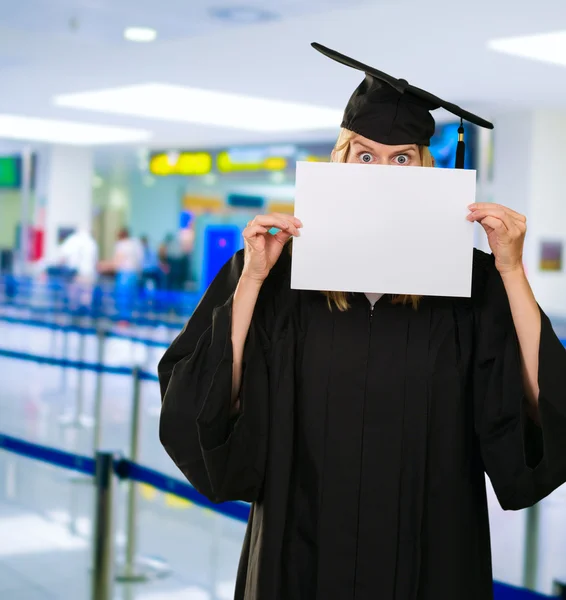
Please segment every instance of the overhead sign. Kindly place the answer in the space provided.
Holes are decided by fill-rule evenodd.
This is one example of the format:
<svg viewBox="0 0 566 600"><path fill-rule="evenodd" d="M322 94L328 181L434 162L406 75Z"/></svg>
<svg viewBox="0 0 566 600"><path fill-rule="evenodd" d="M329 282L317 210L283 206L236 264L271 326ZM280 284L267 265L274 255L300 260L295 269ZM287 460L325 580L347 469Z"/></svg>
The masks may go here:
<svg viewBox="0 0 566 600"><path fill-rule="evenodd" d="M152 154L149 163L149 169L152 174L158 176L169 176L173 175L190 176L202 176L210 173L223 174L240 174L286 172L293 172L297 160L318 161L328 161L332 150L332 144L318 143L301 145L290 144L246 146L221 149L214 151L165 151Z"/></svg>
<svg viewBox="0 0 566 600"><path fill-rule="evenodd" d="M209 174L212 170L213 158L211 154L207 152L183 152L170 152L153 154L150 159L149 164L149 169L152 174L158 176L182 175L187 176L197 176Z"/></svg>

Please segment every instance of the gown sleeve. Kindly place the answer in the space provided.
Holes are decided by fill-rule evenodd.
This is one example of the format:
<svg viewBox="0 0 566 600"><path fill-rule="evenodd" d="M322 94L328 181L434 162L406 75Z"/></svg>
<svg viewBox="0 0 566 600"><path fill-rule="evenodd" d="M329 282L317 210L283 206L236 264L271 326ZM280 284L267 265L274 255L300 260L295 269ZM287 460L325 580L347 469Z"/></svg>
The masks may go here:
<svg viewBox="0 0 566 600"><path fill-rule="evenodd" d="M232 298L243 267L243 253L239 252L222 268L208 289L185 327L161 359L158 369L162 400L162 406L159 426L161 443L175 463L195 488L213 502L232 500L253 501L257 499L262 485L267 448L268 424L269 367L268 360L270 318L269 313L270 298L273 294L272 273L264 283L257 302L244 350L242 380L238 412L234 414L231 401L232 387L232 354L231 331Z"/></svg>
<svg viewBox="0 0 566 600"><path fill-rule="evenodd" d="M527 403L523 386L519 346L507 296L501 277L495 267L493 256L478 253L474 271L475 336L473 385L474 391L475 427L479 440L483 463L502 508L516 510L531 506L548 495L566 481L566 350L555 334L548 318L541 309L541 326L538 381L540 390L537 423L527 415Z"/></svg>

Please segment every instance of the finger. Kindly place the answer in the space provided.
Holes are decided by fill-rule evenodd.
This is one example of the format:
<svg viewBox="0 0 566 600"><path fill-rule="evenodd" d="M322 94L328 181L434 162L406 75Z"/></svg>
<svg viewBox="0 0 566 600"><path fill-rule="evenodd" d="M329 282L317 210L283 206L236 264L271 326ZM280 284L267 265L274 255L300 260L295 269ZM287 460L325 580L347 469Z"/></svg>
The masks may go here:
<svg viewBox="0 0 566 600"><path fill-rule="evenodd" d="M504 211L519 221L526 222L526 217L510 208L499 204L491 203L474 203L468 207L471 211L484 210L492 208L498 209Z"/></svg>
<svg viewBox="0 0 566 600"><path fill-rule="evenodd" d="M481 222L488 217L497 219L504 225L506 229L510 229L512 226L512 219L504 211L497 209L493 209L491 210L479 210L472 213L468 216L468 219L473 222L474 221Z"/></svg>
<svg viewBox="0 0 566 600"><path fill-rule="evenodd" d="M302 227L303 225L301 221L297 217L288 214L275 212L276 213L272 213L272 215L285 220L289 220L297 227Z"/></svg>
<svg viewBox="0 0 566 600"><path fill-rule="evenodd" d="M291 223L290 219L286 219L282 217L277 217L273 215L258 215L253 219L253 224L261 225L270 228L275 227L284 230L286 230L291 227L297 227Z"/></svg>
<svg viewBox="0 0 566 600"><path fill-rule="evenodd" d="M503 209L494 207L492 207L485 209L479 209L471 212L470 214L476 218L482 218L485 216L494 216L502 220L506 218L511 219L510 215Z"/></svg>
<svg viewBox="0 0 566 600"><path fill-rule="evenodd" d="M269 230L269 228L259 225L252 225L244 229L243 233L243 237L248 240L252 239L258 235L262 235L266 234Z"/></svg>
<svg viewBox="0 0 566 600"><path fill-rule="evenodd" d="M284 231L288 231L292 235L297 237L301 236L298 227L294 223L289 220L285 218L285 214L280 217L273 215L264 215L256 217L255 221L265 226L277 228Z"/></svg>
<svg viewBox="0 0 566 600"><path fill-rule="evenodd" d="M282 245L283 245L292 237L290 233L285 231L279 231L278 233L273 236L276 241Z"/></svg>
<svg viewBox="0 0 566 600"><path fill-rule="evenodd" d="M503 234L507 235L508 231L503 222L499 219L495 217L490 216L486 216L480 223L484 229L490 228Z"/></svg>

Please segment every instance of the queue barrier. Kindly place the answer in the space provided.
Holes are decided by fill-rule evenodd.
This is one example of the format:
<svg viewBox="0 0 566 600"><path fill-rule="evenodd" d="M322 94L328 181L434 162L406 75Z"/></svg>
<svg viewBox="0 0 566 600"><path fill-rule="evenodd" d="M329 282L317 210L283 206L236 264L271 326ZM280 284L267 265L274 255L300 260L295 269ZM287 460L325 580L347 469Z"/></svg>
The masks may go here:
<svg viewBox="0 0 566 600"><path fill-rule="evenodd" d="M74 369L80 372L89 371L98 374L95 395L95 426L99 429L95 436L95 458L84 456L30 442L0 433L0 449L8 452L63 468L79 472L90 477L95 477L96 491L93 566L91 600L111 600L113 592L114 571L112 567L113 559L112 503L115 494L112 489L116 479L130 482L126 538L129 557L129 573L133 573L136 523L135 483L140 483L188 501L227 517L246 523L249 515L249 505L241 502L212 503L187 482L138 464L137 439L139 427L140 381L158 382L158 376L139 367L109 366L103 363L102 345L106 336L119 337L158 347L167 346L163 342L127 335L101 331L97 328L61 325L30 319L2 316L0 320L4 322L71 331L86 335L97 334L100 341L97 362L51 357L4 348L0 348L0 357L31 362L38 364ZM134 377L130 445L130 457L126 458L99 450L100 431L101 375L106 374ZM496 600L530 600L552 598L526 590L494 582ZM538 557L534 555L530 558L531 564L525 565L528 572L536 572ZM527 536L531 537L537 533L528 532ZM122 576L121 581L129 580ZM561 341L566 347L566 340Z"/></svg>
<svg viewBox="0 0 566 600"><path fill-rule="evenodd" d="M95 491L96 495L93 536L94 540L91 600L112 600L115 576L113 565L114 552L113 547L114 532L113 527L113 504L115 493L112 489L115 479L145 484L192 502L197 505L212 510L218 514L246 523L249 516L249 505L242 502L213 503L203 496L188 483L136 463L128 459L106 452L98 452L95 458L75 454L24 440L0 433L0 449L21 456L62 468L80 472L86 475L95 477ZM541 600L560 597L543 595L525 589L494 582L494 599L499 600Z"/></svg>
<svg viewBox="0 0 566 600"><path fill-rule="evenodd" d="M25 310L33 314L46 315L54 317L66 317L72 319L90 319L97 322L104 321L119 323L124 321L124 317L117 313L111 314L86 308L71 309L67 308L56 308L47 305L23 304L14 304L0 300L0 307L21 310ZM187 313L186 318L172 320L160 319L133 315L125 319L129 324L144 327L180 330L192 313Z"/></svg>
<svg viewBox="0 0 566 600"><path fill-rule="evenodd" d="M0 433L0 450L28 458L57 467L74 471L94 478L95 488L95 509L93 533L93 558L91 588L91 600L112 600L115 579L126 581L124 576L118 578L115 574L113 539L115 480L128 480L132 483L144 483L164 492L170 493L227 517L247 523L250 508L247 504L239 502L229 502L222 504L214 504L196 491L190 484L138 464L130 460L108 452L97 452L95 458L75 454L62 450L30 442L8 435ZM130 534L127 530L127 548ZM129 571L134 572L131 564Z"/></svg>
<svg viewBox="0 0 566 600"><path fill-rule="evenodd" d="M118 455L113 455L112 469L118 480L131 480L135 482L145 484L165 493L169 493L203 508L209 509L217 513L241 522L247 522L249 515L249 504L242 502L227 502L220 504L212 502L202 495L188 482L167 475ZM20 456L36 460L58 467L74 471L93 477L96 470L96 459L35 443L5 434L0 433L0 449Z"/></svg>
<svg viewBox="0 0 566 600"><path fill-rule="evenodd" d="M0 277L0 300L13 306L31 302L55 305L59 308L68 309L78 305L94 314L109 314L113 309L117 318L123 318L124 312L129 313L166 315L171 312L179 317L187 317L193 312L204 290L185 290L179 291L159 289L145 286L140 280L139 285L124 287L102 282L91 284L72 283L67 280L39 282L11 277Z"/></svg>
<svg viewBox="0 0 566 600"><path fill-rule="evenodd" d="M11 324L22 325L36 328L40 328L67 333L76 333L80 335L96 335L100 332L100 327L90 327L44 321L39 319L29 319L10 316L0 315L0 322L5 322ZM106 330L105 335L110 338L115 338L142 344L149 347L165 349L169 347L170 342L155 340L150 338L127 334L110 330Z"/></svg>

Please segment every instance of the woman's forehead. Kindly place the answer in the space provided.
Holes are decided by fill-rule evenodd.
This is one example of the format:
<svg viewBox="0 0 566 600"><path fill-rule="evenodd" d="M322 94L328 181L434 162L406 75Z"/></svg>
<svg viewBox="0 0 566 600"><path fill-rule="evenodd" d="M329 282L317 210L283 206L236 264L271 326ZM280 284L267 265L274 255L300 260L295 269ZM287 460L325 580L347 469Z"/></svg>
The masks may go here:
<svg viewBox="0 0 566 600"><path fill-rule="evenodd" d="M364 146L377 152L386 153L393 153L401 150L406 151L410 149L416 150L419 147L415 144L393 145L388 145L373 141L358 134L354 134L351 139L351 143Z"/></svg>

